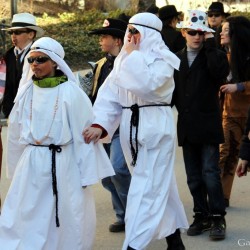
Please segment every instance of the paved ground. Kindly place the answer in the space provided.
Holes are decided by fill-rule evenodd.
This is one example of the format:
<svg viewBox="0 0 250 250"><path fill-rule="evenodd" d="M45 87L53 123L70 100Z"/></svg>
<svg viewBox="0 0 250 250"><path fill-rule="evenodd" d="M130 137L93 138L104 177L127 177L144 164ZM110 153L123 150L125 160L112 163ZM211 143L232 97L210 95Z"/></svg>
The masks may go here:
<svg viewBox="0 0 250 250"><path fill-rule="evenodd" d="M187 250L218 250L216 249L227 250L250 249L250 194L249 196L250 188L250 176L239 179L236 176L233 193L231 200L231 207L227 210L227 214L226 218L227 222L227 238L223 241L214 242L209 240L208 236L208 232L200 236L190 237L184 233L182 237ZM94 186L97 215L97 230L94 250L120 250L124 239L124 233L110 233L108 230L108 225L115 220L115 219L111 204L110 195L100 184ZM192 223L192 201L187 187L182 156L180 148L177 148L176 153L176 173L179 190L187 215L189 222ZM0 188L2 198L4 201L10 182L6 179L5 166L5 151L4 149L2 178ZM166 243L164 239L159 241L153 242L149 245L148 250L161 250L166 249ZM6 144L6 137L7 127L3 127L2 136L4 147ZM241 242L241 246L239 245L239 241Z"/></svg>

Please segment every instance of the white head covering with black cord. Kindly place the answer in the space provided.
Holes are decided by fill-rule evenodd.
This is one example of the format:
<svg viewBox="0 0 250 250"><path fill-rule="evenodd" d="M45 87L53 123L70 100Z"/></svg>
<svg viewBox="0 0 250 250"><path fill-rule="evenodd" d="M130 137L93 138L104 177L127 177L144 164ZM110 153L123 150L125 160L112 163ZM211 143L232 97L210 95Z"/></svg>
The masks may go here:
<svg viewBox="0 0 250 250"><path fill-rule="evenodd" d="M69 81L76 82L75 76L67 64L64 60L65 53L63 48L61 44L55 40L49 37L42 37L36 41L32 44L30 52L28 54L25 59L22 78L20 82L19 87L18 93L15 100L17 100L22 93L32 84L32 77L33 73L29 64L28 63L27 59L30 55L30 53L35 51L39 51L47 55L57 64L57 68L61 70L67 77Z"/></svg>
<svg viewBox="0 0 250 250"><path fill-rule="evenodd" d="M154 61L154 60L159 59L167 60L175 69L179 68L180 61L177 56L171 52L165 44L163 40L161 34L162 26L162 22L155 14L144 12L146 13L139 13L130 18L129 23L131 25L139 31L141 36L139 50L143 53L148 65ZM115 67L118 73L119 71L119 66L124 58L128 55L125 49L126 45L128 42L127 38L128 30L127 28L124 40L124 45L121 51L117 57L115 61Z"/></svg>
<svg viewBox="0 0 250 250"><path fill-rule="evenodd" d="M135 15L129 20L129 24L135 28L140 32L140 42L138 51L142 53L147 65L153 64L156 60L162 60L166 62L178 71L180 63L180 59L173 53L169 49L165 44L162 38L161 32L162 26L162 22L155 14L144 12L146 13L139 13ZM129 29L127 29L124 40L124 45L116 59L114 63L114 67L109 76L108 77L109 81L111 82L110 87L114 93L118 93L118 89L117 86L121 86L126 85L127 78L120 77L122 71L122 67L123 63L129 55L126 49L128 42L128 35ZM121 107L124 108L128 108L132 110L131 121L131 127L132 125L132 121L136 120L136 122L138 125L139 113L139 107L136 103L130 107ZM133 160L131 165L135 165L137 156L138 149L135 150L131 143L131 152ZM152 104L158 106L167 104ZM136 135L138 130L138 126L136 125ZM141 81L143 81L143 75L141 75ZM136 149L137 147L137 137L136 139ZM132 136L132 131L129 135ZM132 137L130 139L132 142Z"/></svg>

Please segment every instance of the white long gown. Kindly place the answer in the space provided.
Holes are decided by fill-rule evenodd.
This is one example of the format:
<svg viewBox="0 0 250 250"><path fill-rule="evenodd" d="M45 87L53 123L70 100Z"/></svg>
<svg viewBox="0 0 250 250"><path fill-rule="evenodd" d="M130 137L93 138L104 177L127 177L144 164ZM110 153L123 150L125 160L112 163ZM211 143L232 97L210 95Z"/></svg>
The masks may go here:
<svg viewBox="0 0 250 250"><path fill-rule="evenodd" d="M125 217L126 231L125 239L122 250L127 250L128 245L135 249L143 250L153 239L161 239L175 232L177 228L184 229L188 228L188 224L183 205L179 197L174 170L176 134L173 113L170 107L162 107L148 107L140 108L138 137L139 149L137 163L134 168L130 167L132 174L132 179L127 200L126 219ZM120 121L120 135L121 143L128 166L132 161L130 147L130 123L131 113L130 109L122 109L122 107L128 107L136 103L139 105L162 103L171 103L174 86L173 74L174 70L170 63L160 59L150 64L147 63L142 53L138 51L134 51L128 56L122 59L122 63L113 69L106 81L99 91L94 107L95 118L94 123L99 124L105 128L111 137ZM135 132L135 128L133 128L133 139Z"/></svg>
<svg viewBox="0 0 250 250"><path fill-rule="evenodd" d="M53 88L40 88L30 82L19 95L9 118L7 160L8 175L13 179L4 203L0 220L0 250L92 250L96 224L95 205L90 185L97 183L99 179L115 174L101 143L85 144L81 134L83 129L92 123L93 115L91 104L86 95L73 83L67 82ZM62 151L56 154L56 169L58 196L58 214L60 227L56 227L55 216L55 197L52 190L51 157L51 152L48 147L31 146L38 140L44 145L54 144L61 145ZM49 132L48 138L45 137ZM56 108L58 99L58 108Z"/></svg>

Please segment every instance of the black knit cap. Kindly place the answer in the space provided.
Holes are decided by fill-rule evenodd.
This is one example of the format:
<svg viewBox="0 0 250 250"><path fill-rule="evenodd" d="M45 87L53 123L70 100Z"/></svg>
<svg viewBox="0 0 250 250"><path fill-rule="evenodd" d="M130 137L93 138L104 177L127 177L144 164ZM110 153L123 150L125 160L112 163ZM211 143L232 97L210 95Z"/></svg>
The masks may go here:
<svg viewBox="0 0 250 250"><path fill-rule="evenodd" d="M104 20L104 22L102 28L96 29L93 30L89 32L90 35L94 34L95 35L111 35L111 36L123 39L127 28L127 24L125 21L118 19L108 18Z"/></svg>

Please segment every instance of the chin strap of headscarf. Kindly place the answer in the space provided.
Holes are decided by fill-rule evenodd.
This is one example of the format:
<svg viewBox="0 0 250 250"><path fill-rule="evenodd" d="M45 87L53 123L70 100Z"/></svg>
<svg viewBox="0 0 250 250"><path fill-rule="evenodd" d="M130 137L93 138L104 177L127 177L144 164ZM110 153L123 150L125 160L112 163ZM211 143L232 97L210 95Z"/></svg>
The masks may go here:
<svg viewBox="0 0 250 250"><path fill-rule="evenodd" d="M136 165L138 154L138 136L139 118L139 109L142 108L146 107L165 106L171 106L170 104L163 103L159 104L151 104L138 106L140 105L136 104L128 107L122 107L122 109L129 109L132 111L130 123L130 147L132 159L131 165L134 166ZM135 149L133 143L132 131L133 125L136 129L135 134Z"/></svg>

